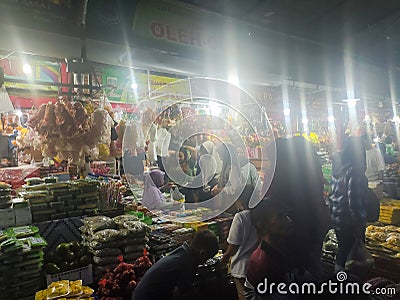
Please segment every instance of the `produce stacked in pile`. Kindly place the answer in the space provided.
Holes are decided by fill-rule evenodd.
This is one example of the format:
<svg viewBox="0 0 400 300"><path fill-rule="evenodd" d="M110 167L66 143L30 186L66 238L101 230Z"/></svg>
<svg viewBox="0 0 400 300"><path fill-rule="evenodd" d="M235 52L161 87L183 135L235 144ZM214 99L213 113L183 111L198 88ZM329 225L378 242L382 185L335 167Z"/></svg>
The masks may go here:
<svg viewBox="0 0 400 300"><path fill-rule="evenodd" d="M332 230L329 230L326 236L323 244L322 253L322 260L329 263L334 263L338 249L338 242L334 229L330 229Z"/></svg>
<svg viewBox="0 0 400 300"><path fill-rule="evenodd" d="M400 228L395 226L390 225L386 226L379 226L369 225L366 230L366 237L367 241L366 246L373 256L377 257L390 258L400 259Z"/></svg>
<svg viewBox="0 0 400 300"><path fill-rule="evenodd" d="M94 290L89 287L83 286L81 280L74 281L62 280L61 281L53 282L44 290L38 291L35 296L35 300L63 299L74 300L94 300L93 294Z"/></svg>
<svg viewBox="0 0 400 300"><path fill-rule="evenodd" d="M192 239L194 234L194 230L191 228L181 228L173 231L172 232L171 240L173 244L177 245L178 246L182 245L185 242L190 242Z"/></svg>
<svg viewBox="0 0 400 300"><path fill-rule="evenodd" d="M171 241L171 236L165 233L158 231L151 231L149 237L149 241L148 245L150 249L149 252L150 256L151 256L153 261L157 261L168 253L175 249L177 245Z"/></svg>
<svg viewBox="0 0 400 300"><path fill-rule="evenodd" d="M400 182L400 178L398 166L397 164L392 164L394 165L390 165L386 166L386 168L384 172L383 185L384 183L384 191L387 196L388 197L398 199L399 197L399 191L398 187Z"/></svg>
<svg viewBox="0 0 400 300"><path fill-rule="evenodd" d="M383 223L396 225L400 225L400 202L399 200L389 199L385 199L381 201L380 210L379 221Z"/></svg>
<svg viewBox="0 0 400 300"><path fill-rule="evenodd" d="M19 192L19 196L23 198L29 202L31 207L33 222L39 222L70 217L75 217L85 215L91 215L95 214L98 200L98 185L97 181L86 180L82 180L71 182L53 183L48 180L45 182L39 178L30 178Z"/></svg>
<svg viewBox="0 0 400 300"><path fill-rule="evenodd" d="M58 156L61 160L65 160L83 167L85 163L84 156L89 155L93 158L104 160L108 160L110 153L111 133L111 129L113 122L109 114L106 110L98 108L93 111L93 105L89 102L85 109L81 103L77 101L73 102L61 100L54 104L50 103L41 105L34 115L30 118L27 125L37 133L41 142L41 150L44 157L54 157Z"/></svg>
<svg viewBox="0 0 400 300"><path fill-rule="evenodd" d="M62 243L57 246L55 252L50 252L46 254L44 258L45 262L44 268L43 268L46 274L54 275L55 274L88 266L91 262L91 256L88 252L88 249L84 246L75 241L75 242L66 243Z"/></svg>
<svg viewBox="0 0 400 300"><path fill-rule="evenodd" d="M8 184L3 182L0 182L0 209L5 209L10 207L11 205L11 185Z"/></svg>
<svg viewBox="0 0 400 300"><path fill-rule="evenodd" d="M221 263L219 258L212 258L207 261L204 265L199 266L197 271L191 296L191 299L195 300L199 299L220 299L224 300L233 299L237 299L237 292L236 287L233 281L228 272L226 264Z"/></svg>
<svg viewBox="0 0 400 300"><path fill-rule="evenodd" d="M88 247L89 251L93 256L94 268L94 273L95 277L99 277L108 270L113 269L118 265L118 256L122 255L126 262L132 262L136 259L141 256L148 240L147 236L149 229L145 224L139 221L136 216L127 215L119 216L112 219L104 216L88 217L83 220L84 225L80 229L82 233L83 244Z"/></svg>
<svg viewBox="0 0 400 300"><path fill-rule="evenodd" d="M0 231L0 294L10 300L32 300L34 296L34 291L38 290L40 282L40 272L43 262L43 248L47 245L45 240L38 235L39 229L33 226L12 227L5 231Z"/></svg>
<svg viewBox="0 0 400 300"><path fill-rule="evenodd" d="M147 255L146 250L143 256L138 258L133 264L122 262L115 268L111 271L109 271L103 276L98 285L99 287L96 294L101 300L114 299L120 299L122 300L127 299L131 299L132 294L134 289L145 273L152 265L150 260Z"/></svg>

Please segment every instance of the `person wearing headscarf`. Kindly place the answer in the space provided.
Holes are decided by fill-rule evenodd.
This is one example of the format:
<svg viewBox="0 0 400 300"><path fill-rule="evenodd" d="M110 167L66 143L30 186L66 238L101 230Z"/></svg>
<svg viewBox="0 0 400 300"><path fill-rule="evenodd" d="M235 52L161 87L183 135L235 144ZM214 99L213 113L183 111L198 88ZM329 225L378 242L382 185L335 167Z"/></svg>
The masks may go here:
<svg viewBox="0 0 400 300"><path fill-rule="evenodd" d="M164 172L160 171L161 170L156 169L145 175L145 183L142 200L142 204L149 209L160 209L166 205L166 200L159 188L162 187L164 182Z"/></svg>
<svg viewBox="0 0 400 300"><path fill-rule="evenodd" d="M331 183L332 189L329 199L330 212L338 241L338 253L336 257L335 268L335 272L343 271L345 268L345 263L353 245L359 237L365 240L365 231L367 219L367 215L363 200L367 197L368 187L368 180L365 175L366 167L366 153L363 142L362 136L348 136L344 142L343 150L335 154L335 158L333 162Z"/></svg>

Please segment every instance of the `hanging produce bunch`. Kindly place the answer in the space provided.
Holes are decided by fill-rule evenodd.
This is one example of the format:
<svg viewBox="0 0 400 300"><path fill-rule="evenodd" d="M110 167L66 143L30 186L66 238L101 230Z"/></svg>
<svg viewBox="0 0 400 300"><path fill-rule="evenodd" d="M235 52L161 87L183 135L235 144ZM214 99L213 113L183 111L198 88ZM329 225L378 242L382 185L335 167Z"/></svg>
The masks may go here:
<svg viewBox="0 0 400 300"><path fill-rule="evenodd" d="M35 114L28 120L28 126L38 133L42 144L41 150L44 156L51 157L57 157L63 160L67 160L78 165L84 165L84 159L85 155L89 155L94 158L108 158L110 152L109 147L112 122L111 118L106 110L98 108L93 111L93 107L90 103L87 110L79 101L72 102L65 100L60 100L55 103L42 104Z"/></svg>

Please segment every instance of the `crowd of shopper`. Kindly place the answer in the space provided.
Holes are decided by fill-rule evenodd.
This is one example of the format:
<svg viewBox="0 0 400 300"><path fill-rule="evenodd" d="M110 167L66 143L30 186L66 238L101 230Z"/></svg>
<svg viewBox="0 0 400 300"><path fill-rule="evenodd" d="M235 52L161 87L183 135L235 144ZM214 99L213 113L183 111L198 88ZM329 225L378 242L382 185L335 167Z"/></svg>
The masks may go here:
<svg viewBox="0 0 400 300"><path fill-rule="evenodd" d="M321 284L324 279L322 271L321 254L324 237L330 228L334 228L337 236L339 250L336 258L335 273L342 271L351 272L346 266L349 254L358 239L364 241L367 216L364 199L368 193L368 179L366 174L381 179L382 161L371 153L371 139L367 137L350 137L344 141L343 150L333 155L332 190L328 200L323 197L324 180L319 159L311 144L301 137L295 137L288 139L278 139L265 153L276 153L276 163L271 184L260 187L260 180L257 173L241 149L229 144L221 144L217 146L211 142L204 143L200 148L197 159L197 174L200 174L202 193L209 193L204 197L212 197L224 192L227 196L233 195L238 186L244 187L234 206L235 214L227 241L228 247L222 258L222 262L230 264L231 274L235 281L238 293L238 299L288 299L279 294L263 293L266 282L278 285L279 283L310 282ZM153 189L162 186L161 173L153 173L149 174L154 183L149 188ZM258 195L258 203L249 208L249 202L254 192ZM148 277L153 276L159 267L153 269ZM164 279L176 287L176 281ZM189 251L187 246L177 252ZM166 259L157 265L167 264ZM206 252L211 256L214 250ZM160 194L155 190L154 195Z"/></svg>

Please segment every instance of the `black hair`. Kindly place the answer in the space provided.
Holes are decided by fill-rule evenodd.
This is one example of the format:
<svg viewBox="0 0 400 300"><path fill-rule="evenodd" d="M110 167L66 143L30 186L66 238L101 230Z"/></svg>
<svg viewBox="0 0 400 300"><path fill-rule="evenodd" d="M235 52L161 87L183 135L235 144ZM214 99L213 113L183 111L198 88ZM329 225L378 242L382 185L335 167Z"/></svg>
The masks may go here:
<svg viewBox="0 0 400 300"><path fill-rule="evenodd" d="M387 136L385 139L385 144L392 144L393 142L393 138L391 136Z"/></svg>
<svg viewBox="0 0 400 300"><path fill-rule="evenodd" d="M179 150L179 152L182 152L184 156L184 161L187 161L188 159L188 151L183 147L182 146Z"/></svg>
<svg viewBox="0 0 400 300"><path fill-rule="evenodd" d="M202 230L197 232L196 233L191 242L191 246L194 250L199 251L203 250L205 251L205 255L210 258L214 256L218 251L218 240L214 233L208 230Z"/></svg>
<svg viewBox="0 0 400 300"><path fill-rule="evenodd" d="M254 187L251 185L246 185L243 190L241 194L238 199L242 205L245 209L248 209L249 205L249 202L254 191Z"/></svg>
<svg viewBox="0 0 400 300"><path fill-rule="evenodd" d="M253 225L256 229L259 235L263 235L268 229L265 225L265 223L269 222L275 215L283 211L288 211L289 213L289 208L284 205L279 199L275 198L265 198L259 202L255 207L250 210L250 215L251 221Z"/></svg>

